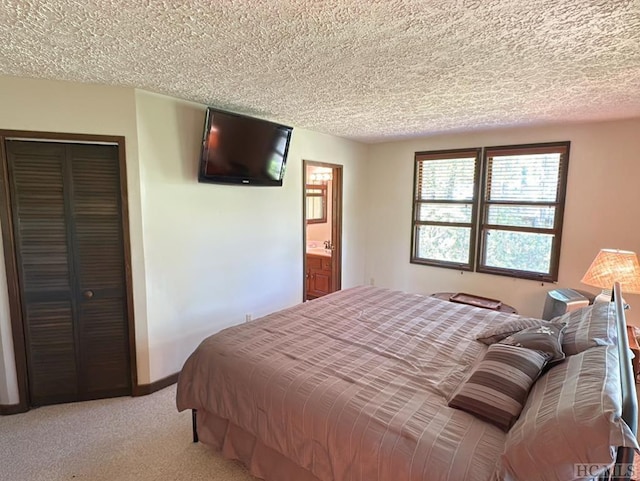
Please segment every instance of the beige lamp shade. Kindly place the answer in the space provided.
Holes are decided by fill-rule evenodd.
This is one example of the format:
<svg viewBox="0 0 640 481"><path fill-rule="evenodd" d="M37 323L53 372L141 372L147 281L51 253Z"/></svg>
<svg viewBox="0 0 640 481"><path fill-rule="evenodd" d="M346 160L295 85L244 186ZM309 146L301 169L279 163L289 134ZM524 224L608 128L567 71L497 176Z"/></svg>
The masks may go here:
<svg viewBox="0 0 640 481"><path fill-rule="evenodd" d="M581 282L585 284L603 289L612 289L614 281L620 282L622 293L636 294L640 294L640 267L636 253L631 251L626 251L611 249L602 249L598 254L583 277Z"/></svg>

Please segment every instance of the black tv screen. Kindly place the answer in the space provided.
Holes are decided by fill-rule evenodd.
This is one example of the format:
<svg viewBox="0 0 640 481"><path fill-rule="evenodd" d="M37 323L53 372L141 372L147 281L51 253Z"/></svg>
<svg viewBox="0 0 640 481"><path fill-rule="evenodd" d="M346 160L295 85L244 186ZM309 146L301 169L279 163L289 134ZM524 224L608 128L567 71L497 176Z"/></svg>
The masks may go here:
<svg viewBox="0 0 640 481"><path fill-rule="evenodd" d="M243 184L269 186L281 186L283 178L292 128L271 122L215 109L208 107L206 114L198 178L199 182Z"/></svg>

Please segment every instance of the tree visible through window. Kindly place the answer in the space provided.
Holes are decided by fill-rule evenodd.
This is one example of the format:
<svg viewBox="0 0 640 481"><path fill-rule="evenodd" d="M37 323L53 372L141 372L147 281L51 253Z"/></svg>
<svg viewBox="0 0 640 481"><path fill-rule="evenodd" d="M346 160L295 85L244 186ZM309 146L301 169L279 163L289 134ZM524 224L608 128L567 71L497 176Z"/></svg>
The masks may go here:
<svg viewBox="0 0 640 481"><path fill-rule="evenodd" d="M415 160L414 208L412 262L549 281L557 280L569 147L569 142L466 150L416 153Z"/></svg>

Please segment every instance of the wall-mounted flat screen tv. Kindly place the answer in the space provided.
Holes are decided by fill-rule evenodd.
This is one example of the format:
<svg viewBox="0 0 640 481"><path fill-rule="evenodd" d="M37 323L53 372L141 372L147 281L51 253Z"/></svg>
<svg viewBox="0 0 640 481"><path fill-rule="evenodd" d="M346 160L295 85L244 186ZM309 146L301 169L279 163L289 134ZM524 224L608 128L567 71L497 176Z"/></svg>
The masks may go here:
<svg viewBox="0 0 640 481"><path fill-rule="evenodd" d="M214 183L257 185L266 186L281 186L283 179L292 128L268 121L219 110L209 107L206 113L205 125L203 137L198 178L199 182Z"/></svg>

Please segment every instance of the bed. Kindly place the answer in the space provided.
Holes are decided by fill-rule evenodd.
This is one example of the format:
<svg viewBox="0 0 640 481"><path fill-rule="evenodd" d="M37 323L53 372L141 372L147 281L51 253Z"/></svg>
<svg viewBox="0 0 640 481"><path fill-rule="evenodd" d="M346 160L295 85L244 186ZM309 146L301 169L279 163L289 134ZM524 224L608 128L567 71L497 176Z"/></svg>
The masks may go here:
<svg viewBox="0 0 640 481"><path fill-rule="evenodd" d="M573 353L551 366L550 355L546 356L520 404L521 412L507 423L487 422L494 412L470 413L468 406L449 407L462 398L484 365L494 366L488 352L515 348L496 341L497 347L487 344L486 335L532 329L547 322L445 301L430 297L368 286L344 290L222 331L204 340L187 360L178 379L177 410L193 409L194 437L226 456L243 462L254 476L270 481L396 481L466 481L598 478L628 479L636 443L637 406L622 306L618 299L596 324L596 314L573 316ZM572 447L567 454L573 462L556 458L553 442ZM540 467L549 458L559 466ZM563 411L569 419L558 424Z"/></svg>

